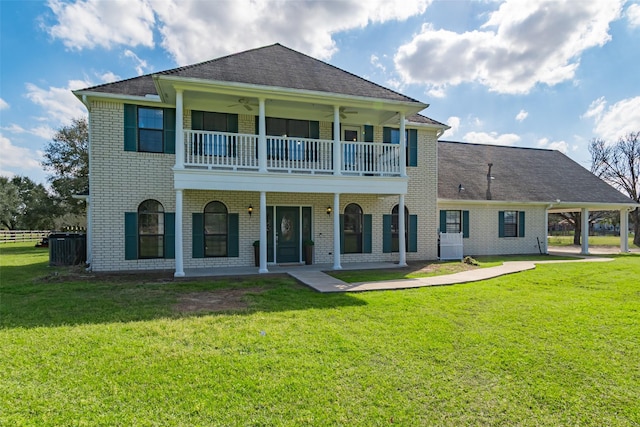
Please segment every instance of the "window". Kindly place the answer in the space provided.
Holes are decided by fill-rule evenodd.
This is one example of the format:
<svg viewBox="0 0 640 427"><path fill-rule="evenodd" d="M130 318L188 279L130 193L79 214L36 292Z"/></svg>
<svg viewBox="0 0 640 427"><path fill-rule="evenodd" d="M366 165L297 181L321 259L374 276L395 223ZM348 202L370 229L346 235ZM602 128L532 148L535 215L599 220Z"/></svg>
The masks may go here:
<svg viewBox="0 0 640 427"><path fill-rule="evenodd" d="M238 133L238 118L237 114L233 114L199 111L192 111L192 129L216 132ZM197 152L201 154L219 156L235 156L236 146L235 137L230 137L226 135L208 135L200 135L196 142L197 146Z"/></svg>
<svg viewBox="0 0 640 427"><path fill-rule="evenodd" d="M517 219L518 217L518 211L504 211L504 237L517 237L518 223Z"/></svg>
<svg viewBox="0 0 640 427"><path fill-rule="evenodd" d="M175 124L176 120L175 109L167 108L155 108L138 106L130 104L124 104L124 151L130 151L175 154Z"/></svg>
<svg viewBox="0 0 640 427"><path fill-rule="evenodd" d="M138 212L138 258L164 258L164 239L165 227L164 220L165 218L163 205L155 200L146 200L139 205Z"/></svg>
<svg viewBox="0 0 640 427"><path fill-rule="evenodd" d="M417 130L413 129L405 129L406 153L406 166L417 166ZM400 130L395 128L383 127L383 142L387 143L396 144L400 143Z"/></svg>
<svg viewBox="0 0 640 427"><path fill-rule="evenodd" d="M452 211L446 211L446 233L460 233L462 230L461 211L457 210Z"/></svg>
<svg viewBox="0 0 640 427"><path fill-rule="evenodd" d="M228 212L226 207L222 202L215 201L207 204L204 210L204 257L224 257L228 256L227 247L228 249Z"/></svg>
<svg viewBox="0 0 640 427"><path fill-rule="evenodd" d="M163 152L163 110L155 108L148 108L138 107L138 143L139 151L148 152L154 152L159 153Z"/></svg>
<svg viewBox="0 0 640 427"><path fill-rule="evenodd" d="M499 237L525 237L525 211L499 211Z"/></svg>
<svg viewBox="0 0 640 427"><path fill-rule="evenodd" d="M399 252L399 206L395 205L392 210L391 223L392 247L392 252ZM405 250L408 251L409 243L409 211L405 205L405 222L404 220L405 228Z"/></svg>
<svg viewBox="0 0 640 427"><path fill-rule="evenodd" d="M363 212L361 207L358 204L352 203L345 207L344 214L344 222L343 226L344 238L344 253L363 253Z"/></svg>
<svg viewBox="0 0 640 427"><path fill-rule="evenodd" d="M317 161L317 148L313 148L302 141L297 141L293 140L283 141L278 137L299 138L308 138L319 139L319 122L314 121L287 119L267 117L266 122L267 148L267 154L269 159L289 160L304 160ZM256 119L256 134L258 132ZM277 138L269 138L270 135Z"/></svg>

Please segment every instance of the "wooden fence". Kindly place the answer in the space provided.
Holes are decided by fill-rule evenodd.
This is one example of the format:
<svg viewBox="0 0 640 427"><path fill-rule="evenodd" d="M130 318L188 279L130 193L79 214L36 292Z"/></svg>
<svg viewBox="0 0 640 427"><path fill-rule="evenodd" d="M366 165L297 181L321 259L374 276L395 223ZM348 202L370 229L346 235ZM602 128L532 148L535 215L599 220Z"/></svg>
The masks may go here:
<svg viewBox="0 0 640 427"><path fill-rule="evenodd" d="M0 230L0 243L13 243L18 242L37 241L49 235L52 232L48 230Z"/></svg>

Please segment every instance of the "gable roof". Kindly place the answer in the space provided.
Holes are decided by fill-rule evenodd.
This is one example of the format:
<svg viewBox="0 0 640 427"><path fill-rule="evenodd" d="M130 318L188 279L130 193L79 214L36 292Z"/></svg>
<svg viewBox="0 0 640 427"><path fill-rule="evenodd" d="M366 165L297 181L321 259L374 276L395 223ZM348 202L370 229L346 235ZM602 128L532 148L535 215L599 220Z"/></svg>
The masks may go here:
<svg viewBox="0 0 640 427"><path fill-rule="evenodd" d="M99 85L85 89L86 91L135 96L158 95L153 80L154 75L250 84L254 85L313 91L405 102L421 102L374 83L331 65L276 43L271 45L242 52L207 61L116 82Z"/></svg>
<svg viewBox="0 0 640 427"><path fill-rule="evenodd" d="M535 149L440 141L438 145L438 199L466 201L487 201L487 184L488 164L492 162L491 177L491 200L509 202L526 202L555 203L583 205L592 204L634 204L633 200L624 195L560 152L555 150ZM460 183L465 190L459 192Z"/></svg>

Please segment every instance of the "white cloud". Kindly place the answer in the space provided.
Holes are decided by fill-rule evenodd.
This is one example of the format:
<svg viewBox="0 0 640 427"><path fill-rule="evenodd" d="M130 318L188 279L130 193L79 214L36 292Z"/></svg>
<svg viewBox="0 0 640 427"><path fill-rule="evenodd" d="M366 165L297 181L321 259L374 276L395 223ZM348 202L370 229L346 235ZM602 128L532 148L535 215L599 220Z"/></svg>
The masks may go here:
<svg viewBox="0 0 640 427"><path fill-rule="evenodd" d="M121 77L112 72L109 71L98 76L101 81L105 83L109 83L117 81L121 79Z"/></svg>
<svg viewBox="0 0 640 427"><path fill-rule="evenodd" d="M138 75L142 75L145 74L145 70L148 66L147 60L143 60L136 55L135 53L128 49L127 48L124 52L124 56L128 58L131 58L134 62L136 71Z"/></svg>
<svg viewBox="0 0 640 427"><path fill-rule="evenodd" d="M627 9L625 14L629 22L629 26L632 28L640 27L640 4L631 4Z"/></svg>
<svg viewBox="0 0 640 427"><path fill-rule="evenodd" d="M558 141L550 142L548 138L542 138L537 142L538 147L547 149L556 150L561 152L565 154L569 151L569 144L564 141Z"/></svg>
<svg viewBox="0 0 640 427"><path fill-rule="evenodd" d="M160 45L181 65L210 59L218 56L278 42L321 59L328 59L338 50L331 35L337 32L364 27L370 23L381 23L395 20L402 21L412 16L422 14L433 0L378 0L313 1L224 0L216 1L186 0L78 0L73 3L67 3L60 0L49 0L49 5L58 22L47 30L51 36L62 41L70 49L112 48L117 45L132 48L137 46L154 47L154 30L161 34Z"/></svg>
<svg viewBox="0 0 640 427"><path fill-rule="evenodd" d="M21 126L13 123L9 126L7 126L0 128L4 131L14 134L29 134L37 136L44 139L51 139L55 133L55 130L48 126L39 126L28 129L25 129Z"/></svg>
<svg viewBox="0 0 640 427"><path fill-rule="evenodd" d="M445 97L446 95L446 85L433 85L428 89L426 93L432 97L434 98L438 98L440 99Z"/></svg>
<svg viewBox="0 0 640 427"><path fill-rule="evenodd" d="M441 137L441 139L444 138L449 138L453 136L458 132L460 125L460 118L455 116L452 116L447 119L446 124L451 127L449 128L451 129L446 130Z"/></svg>
<svg viewBox="0 0 640 427"><path fill-rule="evenodd" d="M386 72L386 67L380 62L380 58L377 55L373 54L372 54L370 58L370 62L375 68L379 68L382 72Z"/></svg>
<svg viewBox="0 0 640 427"><path fill-rule="evenodd" d="M5 99L0 98L0 110L4 110L9 108L9 104L5 101L3 100Z"/></svg>
<svg viewBox="0 0 640 427"><path fill-rule="evenodd" d="M394 59L396 67L403 80L408 83L421 83L435 86L460 84L466 82L476 82L486 86L492 91L502 93L527 93L537 84L553 85L573 78L580 61L580 55L587 49L607 43L611 38L608 32L610 23L620 17L623 0L597 1L582 1L532 0L525 2L517 0L506 0L492 13L481 29L460 33L442 29L436 30L429 24L424 24L421 30L410 42L399 47Z"/></svg>
<svg viewBox="0 0 640 427"><path fill-rule="evenodd" d="M86 116L86 110L83 105L70 91L91 86L90 82L78 80L70 80L67 87L50 87L46 89L41 88L31 83L26 84L27 93L26 97L34 103L44 109L46 113L46 121L53 122L54 125L63 124L69 124L73 118L77 118Z"/></svg>
<svg viewBox="0 0 640 427"><path fill-rule="evenodd" d="M5 131L15 134L21 134L26 132L25 129L18 125L14 123L13 123L9 126L5 126L1 128L4 132Z"/></svg>
<svg viewBox="0 0 640 427"><path fill-rule="evenodd" d="M464 135L463 140L467 142L479 144L487 144L494 145L511 146L515 145L521 139L518 135L510 133L506 134L499 134L496 132L492 132L488 133L484 132L470 132Z"/></svg>
<svg viewBox="0 0 640 427"><path fill-rule="evenodd" d="M49 0L48 5L57 19L57 23L48 29L49 34L56 39L61 39L66 47L73 50L91 49L99 46L108 49L118 45L154 47L153 30L155 22L154 13L148 1L144 0L112 0L108 1L94 0L78 0L72 3L55 0Z"/></svg>
<svg viewBox="0 0 640 427"><path fill-rule="evenodd" d="M640 96L624 99L608 107L607 102L603 96L592 102L588 110L582 117L585 118L592 118L594 121L594 127L593 131L596 136L610 142L614 142L619 138L631 132L636 132L640 130Z"/></svg>
<svg viewBox="0 0 640 427"><path fill-rule="evenodd" d="M31 150L26 148L13 145L10 139L0 133L0 150L3 154L0 157L0 175L7 176L11 176L19 174L23 174L28 175L30 171L36 170L41 171L40 160L43 154L41 151Z"/></svg>
<svg viewBox="0 0 640 427"><path fill-rule="evenodd" d="M516 115L515 119L520 122L524 121L528 116L529 113L526 111L522 109L521 109L519 113Z"/></svg>

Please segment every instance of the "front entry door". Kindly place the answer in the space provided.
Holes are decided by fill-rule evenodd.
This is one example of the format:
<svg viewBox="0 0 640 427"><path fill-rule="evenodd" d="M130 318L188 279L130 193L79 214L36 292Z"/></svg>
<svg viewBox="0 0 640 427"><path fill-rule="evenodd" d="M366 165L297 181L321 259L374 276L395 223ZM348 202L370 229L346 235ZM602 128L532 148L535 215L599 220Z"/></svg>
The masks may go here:
<svg viewBox="0 0 640 427"><path fill-rule="evenodd" d="M300 262L300 211L299 207L286 207L276 206L276 221L274 225L276 233L276 259L278 263Z"/></svg>

